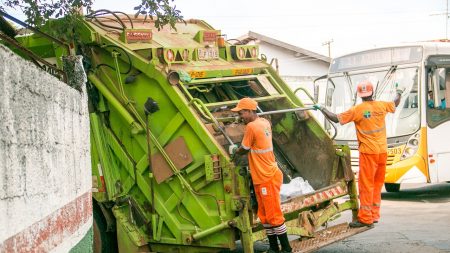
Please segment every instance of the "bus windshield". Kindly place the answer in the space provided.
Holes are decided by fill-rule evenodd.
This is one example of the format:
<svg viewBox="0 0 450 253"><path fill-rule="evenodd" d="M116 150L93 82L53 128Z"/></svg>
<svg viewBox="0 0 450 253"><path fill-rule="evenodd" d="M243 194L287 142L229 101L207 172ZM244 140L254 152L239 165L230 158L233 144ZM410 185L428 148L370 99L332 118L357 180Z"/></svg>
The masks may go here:
<svg viewBox="0 0 450 253"><path fill-rule="evenodd" d="M396 95L396 86L405 88L401 101L394 114L390 113L386 116L386 128L387 138L411 134L418 130L420 125L418 87L418 68L399 68L393 66L388 69L376 72L370 71L355 74L347 73L329 78L327 87L327 105L333 112L338 113L344 112L354 105L361 103L361 99L356 96L356 85L363 80L370 80L374 85L375 100L382 101L393 101ZM356 134L353 122L345 125L337 124L337 133L336 140L356 140Z"/></svg>

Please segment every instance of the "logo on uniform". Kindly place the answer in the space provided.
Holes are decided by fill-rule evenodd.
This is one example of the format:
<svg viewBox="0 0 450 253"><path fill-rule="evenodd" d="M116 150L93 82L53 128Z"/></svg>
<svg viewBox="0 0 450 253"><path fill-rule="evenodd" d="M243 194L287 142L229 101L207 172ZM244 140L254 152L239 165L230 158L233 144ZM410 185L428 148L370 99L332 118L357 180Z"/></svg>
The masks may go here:
<svg viewBox="0 0 450 253"><path fill-rule="evenodd" d="M262 187L261 190L262 195L267 195L267 188L266 187Z"/></svg>
<svg viewBox="0 0 450 253"><path fill-rule="evenodd" d="M264 131L265 134L268 138L270 136L270 132L269 128L265 128Z"/></svg>
<svg viewBox="0 0 450 253"><path fill-rule="evenodd" d="M368 111L364 111L363 114L364 118L368 118L367 119L371 117L371 112L367 110Z"/></svg>

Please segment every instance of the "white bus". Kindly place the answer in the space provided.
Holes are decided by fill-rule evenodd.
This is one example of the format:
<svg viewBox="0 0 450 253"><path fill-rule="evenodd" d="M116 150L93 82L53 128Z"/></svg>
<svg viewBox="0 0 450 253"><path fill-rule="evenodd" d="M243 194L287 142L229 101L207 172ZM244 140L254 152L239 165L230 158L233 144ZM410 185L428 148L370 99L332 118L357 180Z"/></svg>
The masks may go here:
<svg viewBox="0 0 450 253"><path fill-rule="evenodd" d="M356 86L361 80L369 79L375 86L374 96L376 100L392 101L396 93L396 84L406 88L401 101L394 114L389 114L386 118L386 126L388 141L388 156L385 187L388 192L398 192L402 183L430 183L450 181L450 43L440 42L426 42L413 44L369 50L342 56L334 59L331 63L326 86L325 104L327 108L336 113L342 112L362 101L356 95ZM358 146L354 124L341 125L337 124L336 143L349 145L352 150L352 166L356 172L358 168ZM330 132L334 131L329 122L325 122L325 126Z"/></svg>

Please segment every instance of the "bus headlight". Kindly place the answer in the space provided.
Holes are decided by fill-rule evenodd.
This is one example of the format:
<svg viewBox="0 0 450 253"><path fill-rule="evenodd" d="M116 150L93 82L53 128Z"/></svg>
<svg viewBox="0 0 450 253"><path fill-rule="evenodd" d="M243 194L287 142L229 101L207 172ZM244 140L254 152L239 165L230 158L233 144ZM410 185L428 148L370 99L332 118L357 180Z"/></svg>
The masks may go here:
<svg viewBox="0 0 450 253"><path fill-rule="evenodd" d="M420 133L417 133L410 137L410 138L407 143L402 155L400 159L401 160L407 159L413 156L417 151L419 147L420 139Z"/></svg>

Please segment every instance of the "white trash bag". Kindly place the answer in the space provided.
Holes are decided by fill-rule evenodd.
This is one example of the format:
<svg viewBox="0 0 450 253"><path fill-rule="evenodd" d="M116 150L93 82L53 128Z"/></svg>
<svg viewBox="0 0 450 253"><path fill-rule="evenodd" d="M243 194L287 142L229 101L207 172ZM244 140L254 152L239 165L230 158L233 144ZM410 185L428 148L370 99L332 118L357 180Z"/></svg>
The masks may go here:
<svg viewBox="0 0 450 253"><path fill-rule="evenodd" d="M280 191L281 202L282 201L287 200L287 199L306 194L313 192L314 192L314 190L307 180L306 181L301 177L297 177L293 179L287 184L282 184Z"/></svg>

